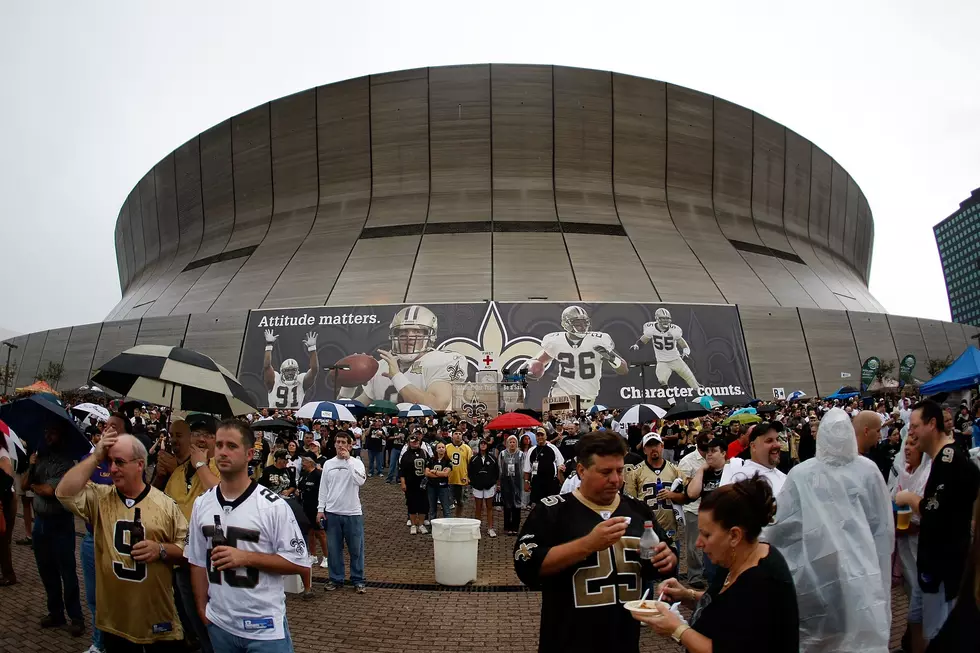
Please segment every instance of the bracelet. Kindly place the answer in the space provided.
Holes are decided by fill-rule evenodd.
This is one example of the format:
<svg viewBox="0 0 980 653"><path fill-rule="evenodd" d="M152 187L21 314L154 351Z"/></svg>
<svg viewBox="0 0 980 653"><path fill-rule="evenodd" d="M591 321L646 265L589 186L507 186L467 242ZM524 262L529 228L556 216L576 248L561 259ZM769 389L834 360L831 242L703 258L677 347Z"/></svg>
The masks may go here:
<svg viewBox="0 0 980 653"><path fill-rule="evenodd" d="M396 391L400 392L407 386L411 385L411 383L407 378L404 373L398 371L391 379L393 385Z"/></svg>
<svg viewBox="0 0 980 653"><path fill-rule="evenodd" d="M309 346L308 347L308 352L312 352L316 351L317 348L316 345L311 345Z"/></svg>
<svg viewBox="0 0 980 653"><path fill-rule="evenodd" d="M267 352L271 352L273 349L273 345L271 344L267 344L265 347L265 351Z"/></svg>
<svg viewBox="0 0 980 653"><path fill-rule="evenodd" d="M687 589L690 594L690 599L692 602L696 602L697 598L696 590L692 589Z"/></svg>

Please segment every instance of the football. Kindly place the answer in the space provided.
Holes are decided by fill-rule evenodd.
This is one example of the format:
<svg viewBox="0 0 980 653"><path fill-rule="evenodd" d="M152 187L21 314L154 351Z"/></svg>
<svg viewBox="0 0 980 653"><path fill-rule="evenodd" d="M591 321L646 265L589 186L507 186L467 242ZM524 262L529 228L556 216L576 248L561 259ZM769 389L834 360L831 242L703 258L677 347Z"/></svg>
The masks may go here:
<svg viewBox="0 0 980 653"><path fill-rule="evenodd" d="M336 362L338 366L344 365L349 366L349 370L329 371L329 380L332 386L335 373L338 386L352 388L366 383L375 375L380 365L372 356L364 354L352 354Z"/></svg>

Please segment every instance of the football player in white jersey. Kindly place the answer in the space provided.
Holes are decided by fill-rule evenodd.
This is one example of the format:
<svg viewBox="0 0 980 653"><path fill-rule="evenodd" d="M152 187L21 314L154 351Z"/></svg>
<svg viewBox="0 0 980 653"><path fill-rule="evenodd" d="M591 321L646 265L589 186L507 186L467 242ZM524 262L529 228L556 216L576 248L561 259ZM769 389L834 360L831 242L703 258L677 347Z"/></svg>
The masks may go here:
<svg viewBox="0 0 980 653"><path fill-rule="evenodd" d="M248 477L248 464L256 436L247 424L239 420L225 420L218 426L215 438L215 459L221 475L219 484L198 497L194 504L184 554L190 564L196 607L203 622L211 625L209 632L214 651L244 653L251 650L293 651L287 622L283 578L291 574L308 575L310 565L304 537L292 510L280 496Z"/></svg>
<svg viewBox="0 0 980 653"><path fill-rule="evenodd" d="M578 306L570 306L563 310L561 318L562 331L550 333L541 339L542 349L528 364L528 372L532 378L539 379L554 360L559 364L558 374L549 392L549 397L560 394L577 395L584 406L592 405L599 393L603 362L607 362L618 375L625 375L629 371L627 362L616 353L613 340L607 333L591 331L591 321L586 311Z"/></svg>
<svg viewBox="0 0 980 653"><path fill-rule="evenodd" d="M633 351L637 351L641 344L653 343L657 363L656 370L656 375L661 386L666 386L672 373L677 373L687 384L691 389L698 390L700 385L684 359L690 355L690 347L683 337L681 328L673 323L670 312L665 308L661 307L655 311L655 320L644 324L642 334L638 341L629 348Z"/></svg>
<svg viewBox="0 0 980 653"><path fill-rule="evenodd" d="M364 385L357 399L366 405L375 399L423 404L437 411L451 410L452 406L452 383L465 381L467 377L467 362L464 356L455 352L436 349L438 322L436 315L425 306L411 305L399 310L392 319L390 326L390 350L379 349L379 367L374 376ZM355 390L345 387L340 393L340 397L349 397Z"/></svg>
<svg viewBox="0 0 980 653"><path fill-rule="evenodd" d="M272 364L272 351L278 336L269 328L264 333L266 344L265 348L263 374L266 388L268 392L268 403L270 407L282 409L295 409L303 406L306 394L312 387L317 377L318 361L316 344L318 333L309 331L302 342L309 352L309 369L305 372L299 372L299 363L291 358L282 361L279 372L275 370Z"/></svg>

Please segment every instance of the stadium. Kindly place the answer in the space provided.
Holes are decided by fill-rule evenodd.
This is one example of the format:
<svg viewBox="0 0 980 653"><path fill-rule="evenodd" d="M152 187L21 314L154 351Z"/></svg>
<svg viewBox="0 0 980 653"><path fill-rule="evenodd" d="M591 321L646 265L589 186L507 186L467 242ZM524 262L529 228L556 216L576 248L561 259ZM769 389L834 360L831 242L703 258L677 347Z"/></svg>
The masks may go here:
<svg viewBox="0 0 980 653"><path fill-rule="evenodd" d="M874 355L887 364L915 354L914 378L928 380L927 362L961 354L975 330L958 324L888 314L868 290L875 227L869 205L854 178L816 144L752 110L685 87L611 72L544 65L481 64L387 72L313 88L254 107L189 139L142 176L118 211L115 244L122 298L102 323L69 326L13 338L17 386L28 384L50 362L63 365L59 388L80 387L105 360L136 344L181 344L209 355L240 377L259 405L275 404L277 390L291 408L314 396L394 398L391 388L334 388L321 366L333 365L348 354L384 349L404 358L396 330L413 330L412 339L441 354L417 375L464 385L482 371L506 372L530 365L529 404L558 392L622 406L644 396L660 401L665 387L727 389L733 402L800 390L814 397L858 381L862 361ZM433 397L439 408L455 406L455 398Z"/></svg>

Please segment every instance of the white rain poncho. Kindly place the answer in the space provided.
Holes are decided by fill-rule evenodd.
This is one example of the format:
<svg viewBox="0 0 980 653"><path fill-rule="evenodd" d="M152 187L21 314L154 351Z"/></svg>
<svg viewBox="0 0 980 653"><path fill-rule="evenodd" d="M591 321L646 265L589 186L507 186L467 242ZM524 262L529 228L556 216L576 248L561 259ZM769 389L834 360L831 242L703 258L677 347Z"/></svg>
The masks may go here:
<svg viewBox="0 0 980 653"><path fill-rule="evenodd" d="M778 497L775 523L764 530L763 538L779 550L787 562L795 584L800 618L800 650L806 652L887 653L890 633L890 571L894 537L892 504L881 473L875 464L859 455L851 419L842 409L833 409L822 419L816 443L816 457L792 468Z"/></svg>

